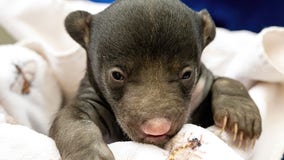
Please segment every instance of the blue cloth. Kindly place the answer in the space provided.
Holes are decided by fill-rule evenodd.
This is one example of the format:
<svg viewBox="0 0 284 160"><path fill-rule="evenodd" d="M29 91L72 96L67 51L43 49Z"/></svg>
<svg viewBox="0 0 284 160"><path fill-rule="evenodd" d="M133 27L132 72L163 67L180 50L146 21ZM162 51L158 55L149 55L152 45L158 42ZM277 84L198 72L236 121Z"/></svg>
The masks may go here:
<svg viewBox="0 0 284 160"><path fill-rule="evenodd" d="M279 26L284 26L284 0L217 0L219 1L213 0L181 0L186 4L192 8L198 11L205 8L209 11L217 26L234 30L246 29L251 31L258 32L265 27L274 25Z"/></svg>
<svg viewBox="0 0 284 160"><path fill-rule="evenodd" d="M265 27L274 25L279 26L284 26L284 0L217 0L219 1L213 0L181 0L191 8L197 11L205 8L209 11L215 22L218 27L227 28L231 30L237 30L244 29L253 31L258 32ZM92 0L90 1L109 3L114 2L114 0Z"/></svg>

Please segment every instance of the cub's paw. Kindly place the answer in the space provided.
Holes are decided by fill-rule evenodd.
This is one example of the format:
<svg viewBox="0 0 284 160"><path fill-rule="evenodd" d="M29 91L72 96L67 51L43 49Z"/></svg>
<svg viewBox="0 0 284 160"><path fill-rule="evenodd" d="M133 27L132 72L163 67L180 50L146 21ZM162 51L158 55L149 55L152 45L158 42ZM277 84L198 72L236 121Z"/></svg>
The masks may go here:
<svg viewBox="0 0 284 160"><path fill-rule="evenodd" d="M212 109L214 121L216 126L220 127L224 131L233 134L233 140L240 148L243 144L247 148L249 145L254 146L256 139L258 139L260 135L262 130L261 121L261 117L258 109L256 105L250 97L246 89L240 82L226 78L218 78L214 83L212 89Z"/></svg>
<svg viewBox="0 0 284 160"><path fill-rule="evenodd" d="M95 159L93 160L115 160L114 156L108 146L104 143L97 143L93 151L93 159L91 160Z"/></svg>

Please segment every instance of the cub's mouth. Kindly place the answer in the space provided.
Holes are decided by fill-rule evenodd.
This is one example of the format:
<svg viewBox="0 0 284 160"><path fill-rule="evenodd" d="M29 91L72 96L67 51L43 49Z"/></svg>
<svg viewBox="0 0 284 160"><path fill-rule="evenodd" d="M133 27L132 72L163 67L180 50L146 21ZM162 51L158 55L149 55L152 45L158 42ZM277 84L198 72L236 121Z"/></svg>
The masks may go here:
<svg viewBox="0 0 284 160"><path fill-rule="evenodd" d="M158 146L162 146L169 141L172 136L168 135L152 136L147 135L143 138L142 142L145 143L154 144Z"/></svg>

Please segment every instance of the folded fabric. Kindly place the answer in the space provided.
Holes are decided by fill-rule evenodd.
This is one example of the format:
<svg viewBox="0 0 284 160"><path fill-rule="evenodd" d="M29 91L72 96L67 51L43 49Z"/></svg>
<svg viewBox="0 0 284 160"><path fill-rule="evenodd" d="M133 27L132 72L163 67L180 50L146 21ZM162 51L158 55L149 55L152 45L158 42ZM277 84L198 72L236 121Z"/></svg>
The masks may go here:
<svg viewBox="0 0 284 160"><path fill-rule="evenodd" d="M216 128L211 128L211 131L205 129L191 124L185 124L178 134L167 143L165 149L160 148L156 146L148 144L144 144L128 141L130 142L118 142L110 144L109 146L114 154L116 160L143 160L147 159L164 160L183 160L192 159L199 160L197 159L208 160L243 160L243 158L238 154L229 146L217 136L211 132L213 130L220 133L220 129ZM242 151L244 157L246 157L251 150L247 150L247 152ZM227 137L227 135L223 135L223 139L231 138L233 137Z"/></svg>
<svg viewBox="0 0 284 160"><path fill-rule="evenodd" d="M113 153L116 160L143 160L147 159L164 160L170 160L199 159L210 160L214 159L223 160L244 160L239 155L224 142L211 132L207 130L197 126L189 124L186 124L182 129L167 145L165 149L160 148L156 146L148 144L143 144L135 142L118 142L110 144L109 146ZM0 126L0 154L1 160L60 160L60 155L53 140L45 135L41 134L21 125L14 125L2 123Z"/></svg>
<svg viewBox="0 0 284 160"><path fill-rule="evenodd" d="M106 8L109 4L96 3L89 1L50 0L41 1L35 0L27 0L23 1L13 0L8 1L0 1L0 25L11 35L24 46L35 51L43 57L48 62L58 81L61 89L63 92L64 98L67 102L73 97L78 87L79 81L83 77L85 70L85 62L86 56L84 50L72 39L70 37L65 30L64 25L64 19L67 15L69 13L75 10L85 10L94 14Z"/></svg>
<svg viewBox="0 0 284 160"><path fill-rule="evenodd" d="M0 126L0 159L3 160L61 160L60 155L53 140L50 138L26 127L21 125L14 125L2 123Z"/></svg>
<svg viewBox="0 0 284 160"><path fill-rule="evenodd" d="M3 123L5 123L16 124L16 122L14 118L9 115L1 104L0 105L0 124Z"/></svg>
<svg viewBox="0 0 284 160"><path fill-rule="evenodd" d="M9 118L9 116L14 118L13 119L18 123L29 127L37 131L45 134L48 132L51 121L51 119L57 111L61 104L62 100L62 95L58 83L45 60L35 52L24 47L16 45L2 45L0 48L0 104L3 110L2 114Z"/></svg>
<svg viewBox="0 0 284 160"><path fill-rule="evenodd" d="M273 83L284 82L284 65L283 61L284 43L284 27L270 27L263 30L258 35L252 32L246 31L235 31L233 32L225 29L219 28L217 30L217 35L213 42L205 49L202 56L202 60L206 65L209 68L213 71L215 75L225 76L242 81L248 89L260 81L268 82Z"/></svg>

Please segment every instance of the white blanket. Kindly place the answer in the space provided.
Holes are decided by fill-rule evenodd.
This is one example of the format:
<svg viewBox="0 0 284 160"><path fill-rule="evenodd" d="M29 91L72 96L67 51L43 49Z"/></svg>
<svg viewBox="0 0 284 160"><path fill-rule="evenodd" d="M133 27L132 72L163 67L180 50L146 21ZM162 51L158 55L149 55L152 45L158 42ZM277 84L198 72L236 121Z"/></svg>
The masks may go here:
<svg viewBox="0 0 284 160"><path fill-rule="evenodd" d="M85 65L85 55L83 49L68 36L64 30L63 23L64 17L70 12L77 9L82 9L94 13L99 12L107 6L86 1L74 1L52 0L39 1L35 0L1 0L0 5L0 24L20 42L10 46L0 46L0 159L27 159L32 160L41 159L59 159L58 152L52 140L40 133L46 134L55 111L60 107L63 100L68 101L73 96L84 73ZM246 31L233 32L222 29L217 29L217 38L205 50L202 58L205 64L217 75L232 77L243 82L246 86L259 107L263 121L263 132L255 147L254 151L249 151L242 155L247 159L256 160L275 160L280 159L284 151L284 119L283 115L284 111L284 28L278 27L270 27L257 34ZM143 150L152 153L149 149L156 147L130 142L121 142L110 145L123 150L113 149L116 156L125 152L124 148L129 148L129 155L138 155L137 160L145 155L149 156L160 153L147 154ZM223 147L221 151L230 150L229 158L238 157L230 147L220 141L212 143ZM220 148L211 147L201 155L209 155L213 152L219 153ZM169 152L164 150L161 160L167 158ZM16 66L20 68L28 68L23 70L24 74L20 74ZM17 123L29 127L30 129L16 125L6 123ZM187 132L200 133L196 128ZM126 154L121 154L120 159L127 159ZM207 134L209 130L201 130L202 134ZM139 150L133 150L133 146L139 146ZM218 137L207 136L214 140ZM52 154L42 155L45 151ZM24 83L24 79L27 79L29 83ZM30 158L34 155L43 156ZM41 147L35 146L40 143ZM202 157L198 155L196 159ZM15 155L23 155L18 157Z"/></svg>

